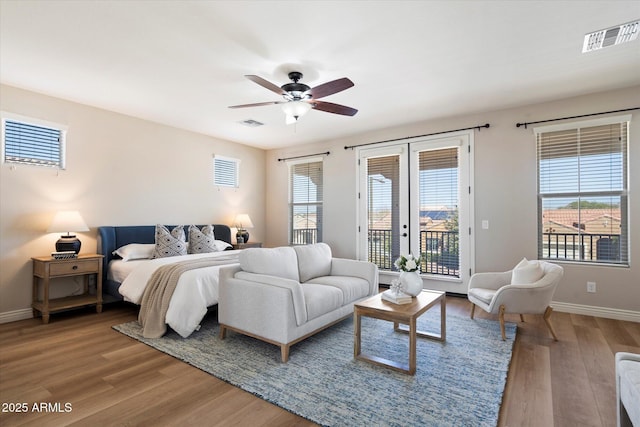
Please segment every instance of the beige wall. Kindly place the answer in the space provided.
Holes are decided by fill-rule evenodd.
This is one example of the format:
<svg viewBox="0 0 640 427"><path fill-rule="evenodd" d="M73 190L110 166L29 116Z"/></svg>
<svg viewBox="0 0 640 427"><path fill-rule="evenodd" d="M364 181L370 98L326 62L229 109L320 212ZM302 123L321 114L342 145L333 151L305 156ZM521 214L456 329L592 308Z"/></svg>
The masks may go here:
<svg viewBox="0 0 640 427"><path fill-rule="evenodd" d="M516 122L534 121L636 107L640 98L640 86L631 88L541 104L419 123L344 139L272 151L268 152L266 161L269 196L267 203L267 242L271 245L287 244L287 166L277 158L331 151L324 164L324 221L324 240L331 245L338 256L352 257L356 256L356 151L343 149L345 145L354 145L390 139L414 136L490 123L491 128L475 132L474 194L475 212L475 271L500 271L510 269L523 257L537 258L537 220L535 142L532 129L516 128ZM565 277L554 297L555 301L569 304L625 310L640 311L640 225L636 222L640 216L640 197L632 193L630 197L631 225L631 268L591 266L564 263ZM640 189L640 109L632 112L630 151L630 190ZM597 294L586 293L586 281L596 281ZM489 220L490 228L483 231L480 226L482 220Z"/></svg>
<svg viewBox="0 0 640 427"><path fill-rule="evenodd" d="M133 225L161 223L231 223L234 214L241 210L249 213L256 227L251 231L252 241L263 241L270 246L287 244L287 166L277 158L331 151L325 159L325 241L333 247L336 256L353 257L356 253L356 182L355 151L343 149L345 145L353 145L490 123L492 128L475 132L475 271L493 271L511 268L523 256L536 258L536 208L535 143L531 129L516 128L514 123L634 107L640 97L640 86L626 89L554 102L419 123L338 140L265 152L261 150L6 86L0 86L0 110L68 125L67 169L58 173L52 169L1 164L0 170L0 315L29 308L31 293L31 257L51 253L58 236L44 232L55 211L61 209L79 209L92 231L78 234L83 242L82 253L95 252L97 226L104 225ZM640 233L635 220L640 212L640 197L630 196L631 218L631 269L564 264L565 278L554 299L562 303L626 310L640 311ZM211 184L211 158L214 153L242 159L239 190L219 189ZM640 111L634 111L631 129L630 156L630 190L640 187ZM597 281L597 294L586 294L586 281ZM483 231L479 225L484 218L490 221L491 229Z"/></svg>
<svg viewBox="0 0 640 427"><path fill-rule="evenodd" d="M68 126L66 170L58 172L48 168L2 164L0 170L0 315L18 310L29 309L31 297L31 257L50 254L59 235L44 232L54 214L59 209L78 209L91 230L78 235L82 242L82 253L94 253L96 249L96 227L104 225L180 224L231 223L235 214L240 211L249 213L255 226L250 232L254 241L263 240L265 225L264 213L265 199L265 152L261 150L62 100L6 86L0 86L0 110ZM240 189L217 188L212 183L212 157L215 153L241 159ZM52 292L64 294L75 288L74 283L63 283Z"/></svg>

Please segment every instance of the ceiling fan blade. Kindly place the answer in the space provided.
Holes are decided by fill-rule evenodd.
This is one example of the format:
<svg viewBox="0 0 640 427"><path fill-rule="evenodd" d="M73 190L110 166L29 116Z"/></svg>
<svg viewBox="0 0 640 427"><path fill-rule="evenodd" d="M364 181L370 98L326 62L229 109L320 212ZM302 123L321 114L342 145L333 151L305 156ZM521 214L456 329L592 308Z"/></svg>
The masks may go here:
<svg viewBox="0 0 640 427"><path fill-rule="evenodd" d="M317 99L331 95L347 89L355 85L350 79L346 78L342 78L340 79L334 80L320 85L313 88L308 91L312 96L312 98Z"/></svg>
<svg viewBox="0 0 640 427"><path fill-rule="evenodd" d="M350 116L354 116L358 111L358 110L350 107L338 104L328 102L311 100L310 103L313 105L314 109L331 113L345 115Z"/></svg>
<svg viewBox="0 0 640 427"><path fill-rule="evenodd" d="M280 95L286 96L288 93L278 86L256 75L245 75L245 77L254 82Z"/></svg>
<svg viewBox="0 0 640 427"><path fill-rule="evenodd" d="M263 106L277 104L281 104L287 101L271 101L269 102L262 102L258 103L246 104L230 106L227 108L233 108L231 109L239 108L254 107L259 106Z"/></svg>

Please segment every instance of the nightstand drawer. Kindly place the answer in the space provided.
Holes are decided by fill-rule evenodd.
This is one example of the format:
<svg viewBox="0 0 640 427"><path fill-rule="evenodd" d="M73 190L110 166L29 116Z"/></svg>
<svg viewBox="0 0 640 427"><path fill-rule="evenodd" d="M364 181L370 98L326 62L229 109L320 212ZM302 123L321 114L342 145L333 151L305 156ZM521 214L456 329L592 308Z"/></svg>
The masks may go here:
<svg viewBox="0 0 640 427"><path fill-rule="evenodd" d="M51 263L50 268L50 276L61 276L70 275L93 272L97 272L99 267L100 260L96 259L91 260L78 260L74 262L55 263Z"/></svg>

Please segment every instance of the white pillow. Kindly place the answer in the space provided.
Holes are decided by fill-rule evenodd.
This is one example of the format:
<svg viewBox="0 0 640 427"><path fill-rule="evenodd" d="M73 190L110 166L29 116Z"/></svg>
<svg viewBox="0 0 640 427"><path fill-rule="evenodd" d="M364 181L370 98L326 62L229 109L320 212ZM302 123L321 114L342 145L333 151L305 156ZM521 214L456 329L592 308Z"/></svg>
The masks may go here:
<svg viewBox="0 0 640 427"><path fill-rule="evenodd" d="M540 266L539 262L534 260L528 261L525 257L523 260L519 262L513 270L512 275L511 284L530 284L534 283L544 276L544 272Z"/></svg>
<svg viewBox="0 0 640 427"><path fill-rule="evenodd" d="M112 252L113 255L117 255L121 257L123 261L127 261L139 259L150 259L152 256L155 248L155 244L143 244L133 243L121 247Z"/></svg>
<svg viewBox="0 0 640 427"><path fill-rule="evenodd" d="M230 244L224 241L220 240L214 240L214 244L216 251L223 251L227 249L227 248L231 248L234 247Z"/></svg>
<svg viewBox="0 0 640 427"><path fill-rule="evenodd" d="M525 256L513 269L515 269L513 270L524 267L530 264L529 263L529 262Z"/></svg>

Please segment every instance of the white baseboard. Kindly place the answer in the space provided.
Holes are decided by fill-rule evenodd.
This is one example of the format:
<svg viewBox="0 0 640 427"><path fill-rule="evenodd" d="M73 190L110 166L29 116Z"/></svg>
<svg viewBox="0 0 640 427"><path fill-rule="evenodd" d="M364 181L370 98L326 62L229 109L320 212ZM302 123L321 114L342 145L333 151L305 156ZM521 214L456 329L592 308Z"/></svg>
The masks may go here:
<svg viewBox="0 0 640 427"><path fill-rule="evenodd" d="M8 312L0 313L0 324L7 323L15 321L28 319L33 318L33 312L31 308L27 309L23 309Z"/></svg>
<svg viewBox="0 0 640 427"><path fill-rule="evenodd" d="M640 323L640 312L602 307L573 304L553 301L551 304L555 311L576 314L615 319ZM9 312L0 313L0 324L5 323L32 318L33 314L31 309L22 309Z"/></svg>
<svg viewBox="0 0 640 427"><path fill-rule="evenodd" d="M552 301L551 305L555 311L576 314L620 320L635 322L640 323L640 312L636 311L618 309L602 307L582 305Z"/></svg>

